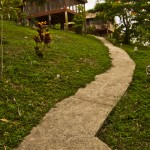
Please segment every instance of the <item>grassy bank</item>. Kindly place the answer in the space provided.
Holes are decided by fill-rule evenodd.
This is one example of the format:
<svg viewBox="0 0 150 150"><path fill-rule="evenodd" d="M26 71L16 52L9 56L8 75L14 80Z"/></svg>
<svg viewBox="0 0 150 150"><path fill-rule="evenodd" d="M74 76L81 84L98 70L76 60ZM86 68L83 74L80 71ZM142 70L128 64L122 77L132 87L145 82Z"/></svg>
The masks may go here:
<svg viewBox="0 0 150 150"><path fill-rule="evenodd" d="M118 104L112 112L106 121L99 133L99 138L106 143L113 149L111 150L148 150L150 147L150 80L149 82L147 81L146 70L146 66L150 64L150 48L140 47L138 47L138 51L137 52L133 52L134 46L125 46L124 44L122 48L130 55L130 56L135 62L136 63L136 67L135 72L133 77L133 81L130 86L126 93Z"/></svg>
<svg viewBox="0 0 150 150"><path fill-rule="evenodd" d="M37 125L45 113L59 101L69 96L74 94L78 89L78 88L83 87L92 80L94 80L94 76L107 70L110 66L110 59L108 55L108 49L98 40L93 37L89 36L77 35L73 33L69 33L61 31L51 31L53 41L49 47L46 51L43 59L38 58L35 54L34 49L34 44L33 37L36 33L36 31L32 29L25 27L17 26L12 22L4 22L4 68L3 81L0 82L0 149L4 149L4 146L6 146L7 150L17 146L21 142L22 138L29 133L33 126Z"/></svg>

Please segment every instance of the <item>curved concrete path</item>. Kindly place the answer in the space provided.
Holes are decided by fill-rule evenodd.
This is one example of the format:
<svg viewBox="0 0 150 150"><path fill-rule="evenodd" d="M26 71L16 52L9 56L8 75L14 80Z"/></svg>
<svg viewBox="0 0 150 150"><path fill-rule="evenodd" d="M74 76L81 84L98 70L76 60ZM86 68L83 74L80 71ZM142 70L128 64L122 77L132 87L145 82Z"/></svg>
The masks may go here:
<svg viewBox="0 0 150 150"><path fill-rule="evenodd" d="M52 108L46 115L38 126L34 128L28 136L24 140L16 150L110 150L110 148L95 136L97 132L110 112L114 107L123 95L128 87L132 79L132 75L134 71L135 64L123 50L119 48L114 46L103 38L98 37L110 50L110 55L112 59L112 68L105 73L96 76L94 81L88 85L84 88L79 89L75 95L65 99L62 101L56 104L55 108Z"/></svg>

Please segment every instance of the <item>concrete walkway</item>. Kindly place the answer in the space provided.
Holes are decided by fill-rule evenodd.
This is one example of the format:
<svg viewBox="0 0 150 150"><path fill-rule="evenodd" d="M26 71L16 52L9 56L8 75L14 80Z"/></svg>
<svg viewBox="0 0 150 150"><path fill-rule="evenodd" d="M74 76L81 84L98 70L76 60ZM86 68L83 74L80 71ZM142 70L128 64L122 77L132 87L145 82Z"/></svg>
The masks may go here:
<svg viewBox="0 0 150 150"><path fill-rule="evenodd" d="M75 95L65 99L62 101L56 104L55 108L53 108L48 112L39 125L32 130L30 135L28 135L16 150L111 150L106 144L101 141L95 136L97 132L102 125L105 120L110 112L114 107L123 95L128 87L132 79L132 75L134 71L135 64L123 50L119 48L114 46L103 38L98 37L110 50L110 55L112 59L112 68L105 73L96 76L94 81L89 84L84 88L79 89Z"/></svg>

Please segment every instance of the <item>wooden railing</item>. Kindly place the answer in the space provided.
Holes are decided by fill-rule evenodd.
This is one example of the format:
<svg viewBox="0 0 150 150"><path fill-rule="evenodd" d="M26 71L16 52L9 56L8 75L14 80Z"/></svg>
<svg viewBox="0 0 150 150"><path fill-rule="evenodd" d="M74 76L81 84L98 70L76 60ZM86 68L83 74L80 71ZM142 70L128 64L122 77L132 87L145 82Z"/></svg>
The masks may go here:
<svg viewBox="0 0 150 150"><path fill-rule="evenodd" d="M31 4L30 2L27 3L25 7L25 11L26 11L28 15L41 14L46 14L52 12L58 12L55 10L60 10L58 11L66 9L67 11L67 9L74 12L78 12L78 5L83 4L84 4L84 1L80 0L47 0L46 3L41 6L38 6L35 2Z"/></svg>

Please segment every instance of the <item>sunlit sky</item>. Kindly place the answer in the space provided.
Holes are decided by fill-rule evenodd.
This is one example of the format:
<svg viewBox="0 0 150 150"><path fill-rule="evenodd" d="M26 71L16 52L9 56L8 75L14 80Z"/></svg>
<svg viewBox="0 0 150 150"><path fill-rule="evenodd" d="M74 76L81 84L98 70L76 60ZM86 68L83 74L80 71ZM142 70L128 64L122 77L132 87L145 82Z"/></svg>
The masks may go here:
<svg viewBox="0 0 150 150"><path fill-rule="evenodd" d="M96 0L88 0L88 4L87 2L85 6L86 7L86 11L87 10L94 8L94 6L96 2Z"/></svg>
<svg viewBox="0 0 150 150"><path fill-rule="evenodd" d="M94 8L95 3L96 5L96 0L86 0L89 2L85 4L87 5L84 6L86 6L86 10L88 10ZM99 2L105 2L105 0L99 0Z"/></svg>

